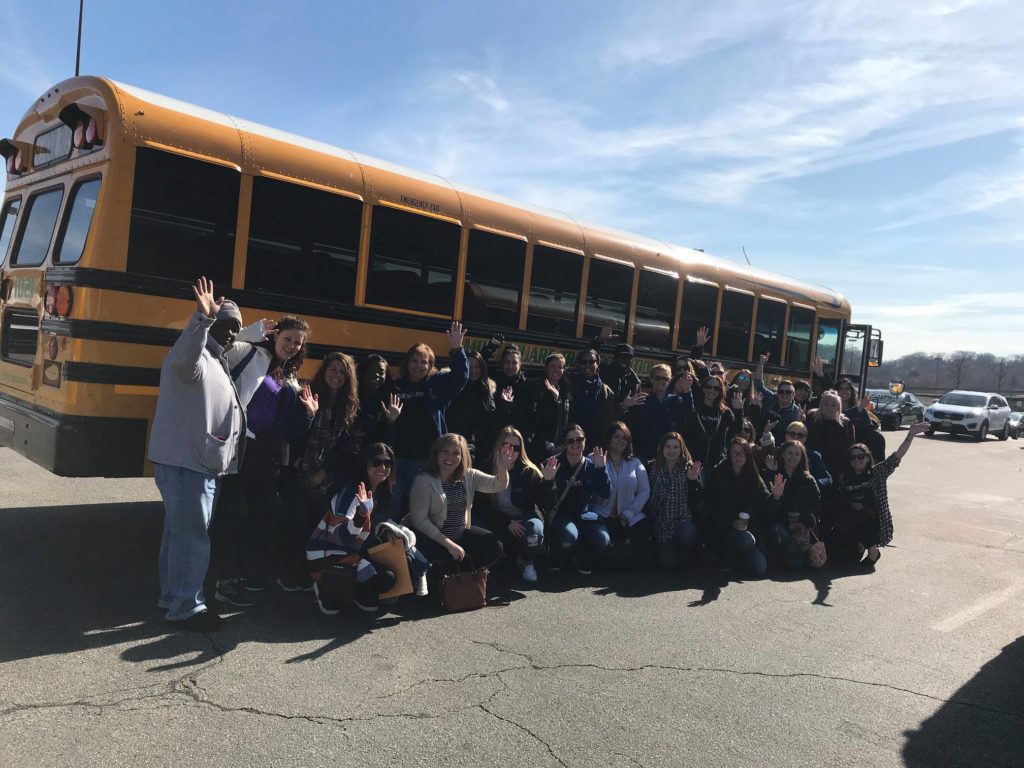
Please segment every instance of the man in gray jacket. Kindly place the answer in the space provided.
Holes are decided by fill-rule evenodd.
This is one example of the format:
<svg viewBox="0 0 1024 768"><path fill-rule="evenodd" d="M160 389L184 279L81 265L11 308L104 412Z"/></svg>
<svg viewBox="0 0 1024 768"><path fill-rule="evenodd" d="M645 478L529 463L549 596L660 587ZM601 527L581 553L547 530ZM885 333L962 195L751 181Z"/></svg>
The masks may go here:
<svg viewBox="0 0 1024 768"><path fill-rule="evenodd" d="M223 355L242 327L242 315L234 302L214 298L213 282L201 277L193 288L198 308L162 364L158 402L150 436L149 459L153 462L155 478L166 508L159 559L160 607L166 610L166 619L190 630L208 631L219 627L219 617L207 611L202 587L210 560L210 545L207 531L214 510L221 477L239 471L245 444L245 416Z"/></svg>

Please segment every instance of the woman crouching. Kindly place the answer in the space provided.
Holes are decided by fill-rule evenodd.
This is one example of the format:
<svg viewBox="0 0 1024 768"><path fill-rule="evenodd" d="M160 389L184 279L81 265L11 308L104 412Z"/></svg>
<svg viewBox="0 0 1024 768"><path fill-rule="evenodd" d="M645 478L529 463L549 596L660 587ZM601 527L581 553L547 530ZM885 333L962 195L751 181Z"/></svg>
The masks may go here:
<svg viewBox="0 0 1024 768"><path fill-rule="evenodd" d="M468 443L461 435L449 433L440 437L431 445L426 468L414 479L409 500L410 510L404 521L419 534L419 548L430 561L449 560L460 562L468 556L474 568L491 567L500 559L503 549L500 539L493 532L470 522L475 493L499 493L509 485L509 469L514 461L514 453L504 446L494 458L494 476L472 468Z"/></svg>

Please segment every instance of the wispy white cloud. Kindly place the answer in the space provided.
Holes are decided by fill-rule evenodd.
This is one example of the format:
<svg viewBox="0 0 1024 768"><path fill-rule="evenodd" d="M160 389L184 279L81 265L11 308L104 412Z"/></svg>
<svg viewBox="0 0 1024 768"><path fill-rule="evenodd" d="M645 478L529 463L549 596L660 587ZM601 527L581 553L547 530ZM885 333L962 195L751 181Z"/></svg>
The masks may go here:
<svg viewBox="0 0 1024 768"><path fill-rule="evenodd" d="M17 9L14 5L4 5L0 13L0 27L3 31L4 43L0 48L0 82L22 94L35 98L46 91L54 82L54 78L42 61L35 53L31 44L32 38L26 31Z"/></svg>

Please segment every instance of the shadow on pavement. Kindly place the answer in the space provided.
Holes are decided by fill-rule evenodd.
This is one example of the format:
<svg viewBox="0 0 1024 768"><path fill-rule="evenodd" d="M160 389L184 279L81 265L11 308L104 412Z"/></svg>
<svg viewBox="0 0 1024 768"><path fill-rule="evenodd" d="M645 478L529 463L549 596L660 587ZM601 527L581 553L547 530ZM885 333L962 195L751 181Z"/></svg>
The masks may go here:
<svg viewBox="0 0 1024 768"><path fill-rule="evenodd" d="M936 768L945 766L994 768L998 766L1021 766L1024 753L1024 636L1003 648L999 655L987 663L933 715L922 723L917 730L906 732L906 742L902 752L905 765L909 768Z"/></svg>
<svg viewBox="0 0 1024 768"><path fill-rule="evenodd" d="M399 622L396 616L363 614L354 610L333 617L319 614L311 593L288 594L272 588L256 596L257 606L227 614L224 629L209 635L178 631L168 625L156 603L158 592L156 561L161 532L163 510L160 501L53 507L0 509L0 615L4 618L0 637L0 662L129 644L121 656L128 661L153 664L152 672L199 665L231 650L240 642L290 643L323 640L323 647L296 660L321 656L365 634ZM213 586L208 580L206 592L210 607L221 607L212 600Z"/></svg>
<svg viewBox="0 0 1024 768"><path fill-rule="evenodd" d="M228 652L241 642L287 643L323 641L322 647L288 661L295 662L319 658L370 632L381 630L406 620L433 621L446 618L433 600L404 598L377 616L347 609L337 616L323 616L317 611L311 593L285 593L273 587L256 596L256 607L228 611L223 629L209 635L182 632L169 627L155 603L158 593L156 566L162 522L161 502L0 509L0 612L4 626L0 636L0 662L128 644L121 656L128 661L150 664L153 672L200 665ZM556 594L579 589L591 589L597 594L632 598L683 590L700 590L701 596L688 604L692 607L709 606L732 583L741 581L739 574L701 566L684 573L648 569L595 572L592 576L581 576L566 568L558 573L542 570L538 584L525 586L515 567L507 564L496 568L490 593L511 602L525 598L522 590ZM826 605L833 578L854 574L828 569L823 572L771 572L769 578L790 581L811 579L819 591L815 604ZM208 581L206 592L210 606L224 613L224 608L212 600L214 586Z"/></svg>

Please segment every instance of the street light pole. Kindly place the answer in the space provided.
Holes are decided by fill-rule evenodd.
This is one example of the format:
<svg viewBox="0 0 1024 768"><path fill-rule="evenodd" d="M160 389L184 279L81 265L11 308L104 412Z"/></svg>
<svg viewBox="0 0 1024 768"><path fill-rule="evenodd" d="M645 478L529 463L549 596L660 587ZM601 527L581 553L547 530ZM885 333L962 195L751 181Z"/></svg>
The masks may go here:
<svg viewBox="0 0 1024 768"><path fill-rule="evenodd" d="M933 358L935 363L935 389L939 389L939 364L942 359L939 355Z"/></svg>
<svg viewBox="0 0 1024 768"><path fill-rule="evenodd" d="M80 0L79 16L78 23L78 32L76 52L76 56L75 77L79 76L80 70L80 57L81 47L82 27L84 4L84 0Z"/></svg>

